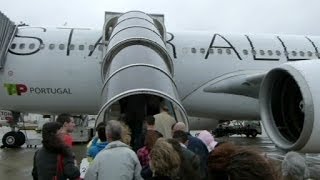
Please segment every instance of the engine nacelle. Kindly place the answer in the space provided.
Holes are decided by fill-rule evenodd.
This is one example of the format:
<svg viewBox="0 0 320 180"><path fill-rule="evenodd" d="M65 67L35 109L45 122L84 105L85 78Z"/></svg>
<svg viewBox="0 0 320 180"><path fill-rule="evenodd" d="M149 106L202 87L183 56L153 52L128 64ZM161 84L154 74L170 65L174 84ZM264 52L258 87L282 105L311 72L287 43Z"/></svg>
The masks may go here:
<svg viewBox="0 0 320 180"><path fill-rule="evenodd" d="M259 95L261 116L264 127L267 133L276 146L287 151L292 150L303 152L320 152L320 99L320 87L319 80L320 60L309 60L307 61L301 61L284 64L269 71L262 82Z"/></svg>

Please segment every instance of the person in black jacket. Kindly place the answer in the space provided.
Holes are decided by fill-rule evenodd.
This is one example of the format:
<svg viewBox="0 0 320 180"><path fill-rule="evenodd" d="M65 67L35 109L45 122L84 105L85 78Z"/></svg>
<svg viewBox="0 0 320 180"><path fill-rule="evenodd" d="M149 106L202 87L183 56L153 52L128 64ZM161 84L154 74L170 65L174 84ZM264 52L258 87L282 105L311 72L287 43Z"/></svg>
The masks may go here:
<svg viewBox="0 0 320 180"><path fill-rule="evenodd" d="M182 122L178 122L172 126L172 134L173 134L177 131L183 131L187 133L188 138L187 149L188 149L198 155L200 159L200 178L198 179L207 179L207 160L209 153L207 147L201 140L197 138L192 136L189 132L186 131L186 125Z"/></svg>
<svg viewBox="0 0 320 180"><path fill-rule="evenodd" d="M178 141L178 140L182 140L184 142L188 141L187 140L187 133L180 131L176 131L179 132L174 134L173 139L167 139L167 142L170 143L175 150L179 154L181 161L181 163L179 168L178 177L175 179L182 180L192 180L199 179L200 175L200 170L199 172L200 166L200 160L198 156L196 154L189 150L187 148L184 144ZM180 132L182 133L178 134Z"/></svg>
<svg viewBox="0 0 320 180"><path fill-rule="evenodd" d="M60 131L62 126L60 123L54 122L49 122L44 124L42 129L43 147L36 151L34 158L32 174L34 180L48 180L54 179L55 175L57 180L64 180L68 178L71 179L77 179L80 175L79 169L76 167L73 155L69 147L64 143L63 139L63 135ZM61 168L58 168L59 164Z"/></svg>

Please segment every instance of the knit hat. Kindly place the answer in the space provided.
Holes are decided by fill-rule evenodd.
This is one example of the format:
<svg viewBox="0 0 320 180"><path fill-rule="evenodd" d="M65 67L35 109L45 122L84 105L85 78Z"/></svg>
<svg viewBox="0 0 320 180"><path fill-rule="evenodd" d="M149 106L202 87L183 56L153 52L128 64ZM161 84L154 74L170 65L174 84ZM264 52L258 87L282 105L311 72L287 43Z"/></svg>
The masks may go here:
<svg viewBox="0 0 320 180"><path fill-rule="evenodd" d="M213 135L209 132L205 130L204 130L202 131L201 131L197 137L198 138L207 146L209 152L210 152L214 149L218 142L215 141Z"/></svg>

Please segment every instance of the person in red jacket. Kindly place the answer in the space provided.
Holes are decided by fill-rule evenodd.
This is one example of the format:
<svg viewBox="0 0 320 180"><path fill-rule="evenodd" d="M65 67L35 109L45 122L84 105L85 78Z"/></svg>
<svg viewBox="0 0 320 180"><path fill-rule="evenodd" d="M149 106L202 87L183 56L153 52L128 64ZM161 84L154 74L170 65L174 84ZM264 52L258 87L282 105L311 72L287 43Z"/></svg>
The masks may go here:
<svg viewBox="0 0 320 180"><path fill-rule="evenodd" d="M57 117L56 121L62 124L62 128L61 131L64 135L64 141L67 146L72 147L73 142L73 138L72 138L71 134L74 130L75 129L75 125L73 117L69 114L61 114Z"/></svg>

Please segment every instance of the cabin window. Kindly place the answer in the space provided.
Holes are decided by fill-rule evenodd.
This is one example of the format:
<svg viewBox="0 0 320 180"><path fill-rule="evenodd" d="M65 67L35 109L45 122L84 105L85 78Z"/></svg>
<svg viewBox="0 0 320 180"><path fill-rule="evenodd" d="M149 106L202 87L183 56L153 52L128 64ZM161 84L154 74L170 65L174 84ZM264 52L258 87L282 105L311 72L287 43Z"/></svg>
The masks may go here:
<svg viewBox="0 0 320 180"><path fill-rule="evenodd" d="M281 55L281 52L278 50L276 50L276 55L279 56Z"/></svg>
<svg viewBox="0 0 320 180"><path fill-rule="evenodd" d="M29 44L29 49L31 49L31 50L35 48L35 44L34 43L30 43L32 44Z"/></svg>
<svg viewBox="0 0 320 180"><path fill-rule="evenodd" d="M79 50L82 50L80 51L84 50L84 45L79 45Z"/></svg>
<svg viewBox="0 0 320 180"><path fill-rule="evenodd" d="M256 55L256 51L254 50L251 51L253 55Z"/></svg>
<svg viewBox="0 0 320 180"><path fill-rule="evenodd" d="M9 48L14 49L16 48L16 44L14 43L10 45L12 46Z"/></svg>
<svg viewBox="0 0 320 180"><path fill-rule="evenodd" d="M272 56L273 54L272 50L268 50L267 52L269 56Z"/></svg>
<svg viewBox="0 0 320 180"><path fill-rule="evenodd" d="M243 52L244 55L248 55L248 50L244 49Z"/></svg>
<svg viewBox="0 0 320 180"><path fill-rule="evenodd" d="M226 52L229 56L231 54L231 50L230 49L226 49Z"/></svg>
<svg viewBox="0 0 320 180"><path fill-rule="evenodd" d="M295 56L297 56L297 52L296 51L292 51L292 55Z"/></svg>
<svg viewBox="0 0 320 180"><path fill-rule="evenodd" d="M287 56L290 54L286 51L284 51L284 54Z"/></svg>
<svg viewBox="0 0 320 180"><path fill-rule="evenodd" d="M210 54L213 54L214 53L214 49L212 48L210 48L209 51Z"/></svg>
<svg viewBox="0 0 320 180"><path fill-rule="evenodd" d="M24 49L25 48L25 44L23 43L19 45L19 49Z"/></svg>
<svg viewBox="0 0 320 180"><path fill-rule="evenodd" d="M56 47L55 46L54 44L50 44L49 47L50 50L52 50Z"/></svg>
<svg viewBox="0 0 320 180"><path fill-rule="evenodd" d="M310 58L312 56L312 52L310 51L308 51L307 54Z"/></svg>
<svg viewBox="0 0 320 180"><path fill-rule="evenodd" d="M60 44L59 47L60 50L64 50L65 46L64 44Z"/></svg>
<svg viewBox="0 0 320 180"><path fill-rule="evenodd" d="M94 50L94 46L93 45L89 45L89 51L93 51Z"/></svg>
<svg viewBox="0 0 320 180"><path fill-rule="evenodd" d="M260 50L260 55L265 55L265 54L264 50Z"/></svg>
<svg viewBox="0 0 320 180"><path fill-rule="evenodd" d="M222 54L222 49L219 48L218 50L218 54Z"/></svg>
<svg viewBox="0 0 320 180"><path fill-rule="evenodd" d="M303 51L301 51L299 52L300 56L303 56L301 57L305 56L305 53Z"/></svg>
<svg viewBox="0 0 320 180"><path fill-rule="evenodd" d="M205 49L203 48L201 48L200 51L203 55L205 53Z"/></svg>
<svg viewBox="0 0 320 180"><path fill-rule="evenodd" d="M69 50L74 50L75 49L75 45L74 44L70 44L69 46Z"/></svg>
<svg viewBox="0 0 320 180"><path fill-rule="evenodd" d="M196 48L191 48L191 52L194 53L196 53Z"/></svg>

